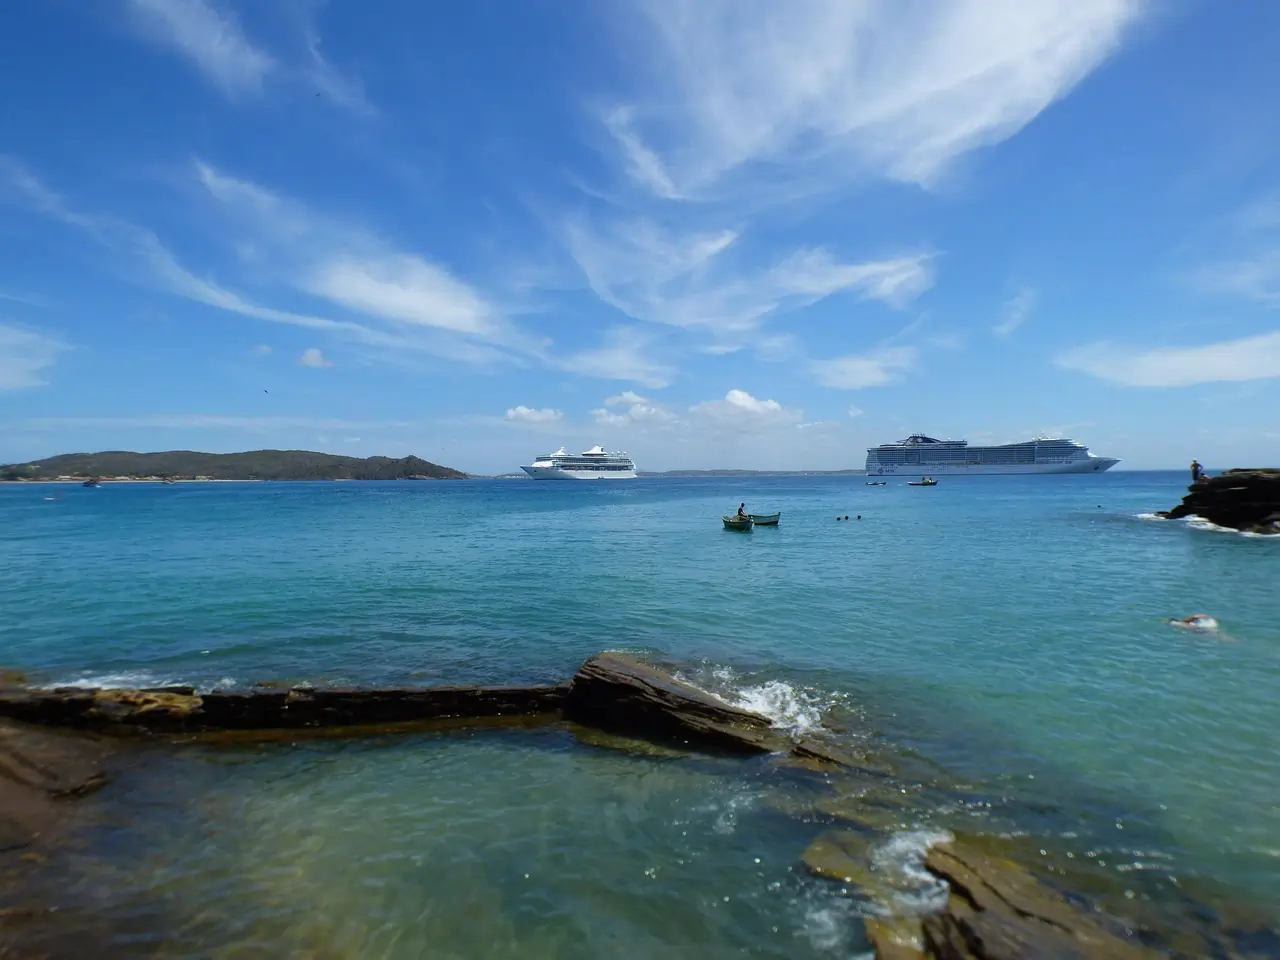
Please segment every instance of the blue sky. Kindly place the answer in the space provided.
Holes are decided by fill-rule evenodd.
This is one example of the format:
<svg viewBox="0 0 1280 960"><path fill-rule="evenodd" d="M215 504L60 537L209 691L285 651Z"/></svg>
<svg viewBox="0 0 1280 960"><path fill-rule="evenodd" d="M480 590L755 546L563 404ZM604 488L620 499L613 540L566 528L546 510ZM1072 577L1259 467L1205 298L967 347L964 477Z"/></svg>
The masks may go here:
<svg viewBox="0 0 1280 960"><path fill-rule="evenodd" d="M1280 462L1280 61L1280 4L1090 0L687 0L476 0L463 4L200 0L8 0L0 33L0 462L75 450L297 447L363 455L411 453L476 472L505 472L556 446L625 448L648 470L680 467L859 468L866 447L917 431L989 442L1065 432L1131 468Z"/></svg>

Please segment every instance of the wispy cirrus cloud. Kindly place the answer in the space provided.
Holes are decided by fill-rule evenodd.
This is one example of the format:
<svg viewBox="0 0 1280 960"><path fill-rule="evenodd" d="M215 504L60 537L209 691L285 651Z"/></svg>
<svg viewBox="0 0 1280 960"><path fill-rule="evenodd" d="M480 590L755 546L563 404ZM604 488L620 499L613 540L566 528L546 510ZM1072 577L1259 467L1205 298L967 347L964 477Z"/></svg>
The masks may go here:
<svg viewBox="0 0 1280 960"><path fill-rule="evenodd" d="M1004 302L1002 306L1002 318L991 330L997 337L1008 337L1024 323L1034 309L1037 301L1037 294L1031 287L1023 287L1015 294Z"/></svg>
<svg viewBox="0 0 1280 960"><path fill-rule="evenodd" d="M820 384L837 389L860 389L884 385L895 381L914 366L918 357L918 349L909 345L882 348L864 353L829 359L812 361L811 367Z"/></svg>
<svg viewBox="0 0 1280 960"><path fill-rule="evenodd" d="M797 310L842 293L899 306L911 301L934 282L930 254L915 254L865 261L843 261L822 247L793 249L764 267L759 266L760 252L740 251L741 232L730 229L700 232L663 228L651 219L622 219L603 228L581 219L566 228L567 247L597 297L633 319L701 331L716 339L735 338L761 327L769 317Z"/></svg>
<svg viewBox="0 0 1280 960"><path fill-rule="evenodd" d="M649 356L655 338L649 332L631 326L608 329L600 346L581 350L560 361L559 365L565 370L589 377L634 382L650 388L666 387L677 373L672 366Z"/></svg>
<svg viewBox="0 0 1280 960"><path fill-rule="evenodd" d="M794 181L800 166L826 183L862 172L927 185L937 180L957 156L1011 136L1069 91L1118 48L1125 32L1144 10L1140 0L922 0L910 4L824 0L781 6L762 0L711 0L691 5L680 0L639 0L642 31L627 23L629 43L639 44L637 93L608 112L605 118L634 181L661 197L723 194L726 176L745 171L758 182L782 174Z"/></svg>
<svg viewBox="0 0 1280 960"><path fill-rule="evenodd" d="M196 164L197 176L219 211L231 219L236 236L222 238L230 248L255 250L251 273L256 284L297 302L300 295L322 301L355 319L344 319L266 305L186 266L152 231L109 214L89 214L76 209L14 158L0 156L0 194L84 233L112 254L116 268L133 280L188 300L243 316L320 331L367 346L394 358L417 353L478 366L524 362L525 357L543 358L541 346L510 323L480 292L420 255L394 250L369 230L323 217L304 205L251 182L225 176L206 164Z"/></svg>
<svg viewBox="0 0 1280 960"><path fill-rule="evenodd" d="M0 322L0 390L17 390L45 385L44 372L54 365L59 355L67 349L66 345L60 340L40 332Z"/></svg>
<svg viewBox="0 0 1280 960"><path fill-rule="evenodd" d="M186 58L216 86L230 97L260 93L264 77L278 66L275 58L248 40L234 12L214 6L207 0L128 0L128 6L135 19L154 42L168 47Z"/></svg>
<svg viewBox="0 0 1280 960"><path fill-rule="evenodd" d="M398 250L363 226L328 217L297 201L252 182L223 174L207 163L198 163L195 170L202 186L241 233L240 241L257 251L261 269L272 271L282 284L369 319L385 320L394 334L417 339L451 359L490 362L514 359L516 355L541 356L543 347L509 321L495 303L441 265L415 253ZM423 327L437 332L425 341L418 335Z"/></svg>
<svg viewBox="0 0 1280 960"><path fill-rule="evenodd" d="M1073 349L1056 358L1057 364L1066 369L1086 373L1103 380L1134 387L1179 387L1212 382L1280 379L1280 331L1194 346L1145 348L1103 342Z"/></svg>

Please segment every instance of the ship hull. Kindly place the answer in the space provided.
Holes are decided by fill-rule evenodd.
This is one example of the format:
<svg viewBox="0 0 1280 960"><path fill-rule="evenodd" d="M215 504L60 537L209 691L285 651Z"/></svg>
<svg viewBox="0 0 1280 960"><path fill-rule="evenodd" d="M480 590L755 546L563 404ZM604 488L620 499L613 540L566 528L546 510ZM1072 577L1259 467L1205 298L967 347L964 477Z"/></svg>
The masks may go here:
<svg viewBox="0 0 1280 960"><path fill-rule="evenodd" d="M530 465L520 468L534 479L577 480L599 480L636 479L635 469L622 471L616 470L601 471L583 470L566 471L558 467L547 467Z"/></svg>
<svg viewBox="0 0 1280 960"><path fill-rule="evenodd" d="M1085 474L1104 472L1121 461L1113 458L1091 457L1087 459L1060 463L1018 464L924 464L867 465L867 476L941 476Z"/></svg>

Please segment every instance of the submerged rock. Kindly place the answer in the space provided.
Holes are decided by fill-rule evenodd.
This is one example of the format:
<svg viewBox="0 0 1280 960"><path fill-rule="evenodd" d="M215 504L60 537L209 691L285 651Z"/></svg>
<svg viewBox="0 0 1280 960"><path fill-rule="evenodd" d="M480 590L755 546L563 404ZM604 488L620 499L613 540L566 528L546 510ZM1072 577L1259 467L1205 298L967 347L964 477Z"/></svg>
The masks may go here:
<svg viewBox="0 0 1280 960"><path fill-rule="evenodd" d="M864 929L867 939L873 948L876 960L925 960L923 949L923 927L918 917L869 917L864 920Z"/></svg>
<svg viewBox="0 0 1280 960"><path fill-rule="evenodd" d="M71 811L68 801L99 789L107 782L106 762L113 751L111 743L94 738L44 730L0 719L0 861L9 880L14 869L43 859L43 855L30 849L39 844L46 844Z"/></svg>
<svg viewBox="0 0 1280 960"><path fill-rule="evenodd" d="M925 955L943 960L1025 960L1032 957L1056 960L1153 960L1164 955L1109 929L1103 917L1080 908L1019 865L960 841L932 847L926 858L926 869L949 884L950 891L944 912L924 919Z"/></svg>
<svg viewBox="0 0 1280 960"><path fill-rule="evenodd" d="M1188 493L1179 505L1161 515L1168 519L1179 519L1196 516L1222 527L1264 534L1280 535L1280 468L1236 469L1190 484Z"/></svg>

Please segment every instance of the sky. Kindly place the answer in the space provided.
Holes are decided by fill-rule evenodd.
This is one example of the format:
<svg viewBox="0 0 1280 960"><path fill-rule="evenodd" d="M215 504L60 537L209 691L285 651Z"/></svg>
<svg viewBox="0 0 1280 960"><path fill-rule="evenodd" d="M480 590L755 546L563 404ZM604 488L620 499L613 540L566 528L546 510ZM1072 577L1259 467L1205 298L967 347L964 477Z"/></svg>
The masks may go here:
<svg viewBox="0 0 1280 960"><path fill-rule="evenodd" d="M1066 434L1130 468L1280 464L1280 109L1280 5L1270 0L1036 0L471 0L467 4L339 0L7 0L0 22L0 463L75 451L298 448L356 455L415 455L474 473L506 473L555 448L627 450L642 468L860 469L867 447L920 432L979 443Z"/></svg>

